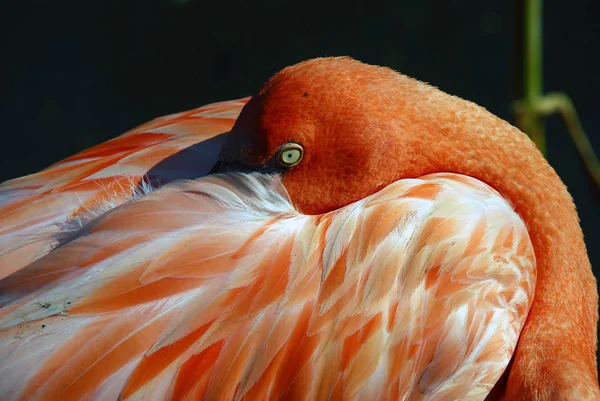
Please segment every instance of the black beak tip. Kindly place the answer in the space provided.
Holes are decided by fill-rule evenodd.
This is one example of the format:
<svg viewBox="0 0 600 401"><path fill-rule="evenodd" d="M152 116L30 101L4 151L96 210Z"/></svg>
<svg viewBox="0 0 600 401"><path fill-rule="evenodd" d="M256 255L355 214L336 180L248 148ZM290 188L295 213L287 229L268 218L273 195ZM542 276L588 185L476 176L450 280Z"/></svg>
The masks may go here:
<svg viewBox="0 0 600 401"><path fill-rule="evenodd" d="M210 175L212 174L238 172L241 173L250 173L256 171L260 171L260 169L254 168L250 166L245 165L237 163L227 162L219 160L208 173Z"/></svg>
<svg viewBox="0 0 600 401"><path fill-rule="evenodd" d="M207 174L210 175L214 174L223 173L227 171L227 164L219 160L211 169Z"/></svg>

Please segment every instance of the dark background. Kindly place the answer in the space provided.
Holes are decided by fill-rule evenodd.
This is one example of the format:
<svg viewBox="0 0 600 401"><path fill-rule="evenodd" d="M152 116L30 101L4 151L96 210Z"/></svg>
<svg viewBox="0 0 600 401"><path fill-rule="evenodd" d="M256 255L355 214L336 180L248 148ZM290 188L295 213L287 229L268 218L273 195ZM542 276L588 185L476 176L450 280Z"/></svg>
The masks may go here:
<svg viewBox="0 0 600 401"><path fill-rule="evenodd" d="M514 121L510 103L519 96L515 81L519 62L516 40L518 1L446 0L367 1L312 4L306 1L216 0L135 1L113 0L66 2L21 0L2 3L0 70L0 181L34 172L76 152L113 137L152 118L213 102L250 95L273 73L286 66L315 56L348 55L369 63L386 65L477 103L509 121ZM598 113L600 84L600 30L598 23L600 4L598 0L545 1L544 83L546 91L565 91L572 97L587 133L598 152L600 148ZM548 158L568 186L578 206L592 264L600 271L600 192L586 172L559 117L548 119Z"/></svg>

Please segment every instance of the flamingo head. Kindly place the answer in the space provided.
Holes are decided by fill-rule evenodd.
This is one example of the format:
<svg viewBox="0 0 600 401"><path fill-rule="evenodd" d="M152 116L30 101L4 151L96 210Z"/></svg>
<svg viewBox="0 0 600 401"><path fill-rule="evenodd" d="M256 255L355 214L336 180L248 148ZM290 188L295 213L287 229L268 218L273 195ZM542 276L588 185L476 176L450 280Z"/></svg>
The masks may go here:
<svg viewBox="0 0 600 401"><path fill-rule="evenodd" d="M242 111L221 152L219 164L272 173L281 174L283 182L296 209L307 214L323 213L346 205L371 194L400 178L415 177L438 170L437 159L428 154L427 143L437 131L432 125L441 119L429 105L431 99L442 96L455 99L425 84L386 68L364 64L346 57L309 60L287 68L273 76L252 98Z"/></svg>

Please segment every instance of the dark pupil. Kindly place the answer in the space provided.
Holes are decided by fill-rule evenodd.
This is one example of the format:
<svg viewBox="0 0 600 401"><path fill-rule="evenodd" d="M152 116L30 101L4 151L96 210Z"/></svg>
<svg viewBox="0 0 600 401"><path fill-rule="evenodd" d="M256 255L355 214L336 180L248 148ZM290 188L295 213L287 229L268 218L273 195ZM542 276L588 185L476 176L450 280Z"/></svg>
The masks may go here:
<svg viewBox="0 0 600 401"><path fill-rule="evenodd" d="M289 158L293 157L292 156L291 153L288 153L287 156Z"/></svg>

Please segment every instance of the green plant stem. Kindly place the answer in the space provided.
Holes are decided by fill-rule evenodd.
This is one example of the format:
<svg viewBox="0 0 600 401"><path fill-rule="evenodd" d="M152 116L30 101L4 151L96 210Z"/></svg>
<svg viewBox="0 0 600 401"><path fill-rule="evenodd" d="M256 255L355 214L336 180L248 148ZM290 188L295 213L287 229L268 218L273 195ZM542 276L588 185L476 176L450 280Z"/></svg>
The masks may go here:
<svg viewBox="0 0 600 401"><path fill-rule="evenodd" d="M553 93L543 96L542 87L543 78L542 49L543 38L542 33L542 0L525 0L524 36L523 73L523 100L515 102L516 125L529 135L542 153L546 155L546 144L544 128L544 116L558 112L562 115L570 135L586 167L596 184L600 187L600 162L592 147L590 142L584 131L572 101L566 93Z"/></svg>
<svg viewBox="0 0 600 401"><path fill-rule="evenodd" d="M542 0L526 0L525 5L525 44L524 67L524 115L522 121L524 131L527 132L544 155L546 150L544 126L543 119L537 114L536 105L538 101L542 96L542 82L543 78L542 67Z"/></svg>

